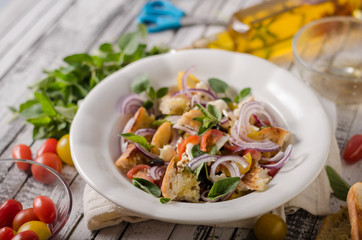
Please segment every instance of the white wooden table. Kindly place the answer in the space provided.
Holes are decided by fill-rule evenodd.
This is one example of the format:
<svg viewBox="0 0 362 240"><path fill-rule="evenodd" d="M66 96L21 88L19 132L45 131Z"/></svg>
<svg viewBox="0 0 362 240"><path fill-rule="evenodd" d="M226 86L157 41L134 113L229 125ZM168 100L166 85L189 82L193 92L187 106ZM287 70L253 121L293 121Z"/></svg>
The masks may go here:
<svg viewBox="0 0 362 240"><path fill-rule="evenodd" d="M0 158L10 158L12 146L22 143L30 145L34 153L44 141L32 141L32 126L25 123L23 119L17 119L9 124L12 114L8 109L9 106L16 106L25 101L32 92L26 87L43 77L42 69L53 69L60 66L64 57L71 54L85 52L91 52L103 42L115 42L122 33L133 31L136 27L135 17L146 0L27 0L0 0L0 154ZM217 228L202 226L174 224L152 220L136 224L125 223L98 231L89 231L84 223L82 198L85 182L73 167L65 165L62 173L69 184L73 194L74 205L70 218L62 231L58 234L58 239L255 239L251 231L246 229L224 228ZM236 9L247 7L260 1L254 0L174 0L175 4L190 14L196 16L216 16L220 19L227 20ZM196 40L223 30L222 26L212 26L199 25L180 29L176 31L166 31L156 34L149 35L147 41L150 46L162 44L177 49L189 46ZM362 105L353 106L337 106L338 116L336 134L341 153L350 137L357 133L362 133ZM319 229L323 217L312 215L300 209L298 212L287 217L288 231L287 239L314 239ZM351 184L362 179L362 161L353 165L345 165L342 161L344 178ZM275 63L295 73L293 62ZM338 207L339 201L331 200L331 206L335 211Z"/></svg>

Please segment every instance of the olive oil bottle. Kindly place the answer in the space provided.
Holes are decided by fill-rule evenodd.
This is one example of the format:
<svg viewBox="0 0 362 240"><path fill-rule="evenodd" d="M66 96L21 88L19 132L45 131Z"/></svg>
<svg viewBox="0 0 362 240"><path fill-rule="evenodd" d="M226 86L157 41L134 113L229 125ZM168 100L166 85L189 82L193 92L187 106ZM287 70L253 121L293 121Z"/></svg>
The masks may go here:
<svg viewBox="0 0 362 240"><path fill-rule="evenodd" d="M273 57L284 54L291 50L291 41L294 35L302 26L311 21L328 16L345 15L351 15L357 17L361 17L361 0L269 0L245 9L240 10L234 13L229 23L227 31L217 34L216 38L208 43L208 48L219 48L234 51L249 53L260 57L267 58Z"/></svg>

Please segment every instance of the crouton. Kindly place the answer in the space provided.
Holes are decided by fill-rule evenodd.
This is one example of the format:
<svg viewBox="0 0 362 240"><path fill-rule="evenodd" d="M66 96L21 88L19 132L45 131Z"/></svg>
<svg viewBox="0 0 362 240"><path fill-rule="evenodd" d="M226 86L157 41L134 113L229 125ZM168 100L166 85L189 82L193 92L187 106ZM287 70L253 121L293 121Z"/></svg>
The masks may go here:
<svg viewBox="0 0 362 240"><path fill-rule="evenodd" d="M160 149L160 153L159 157L165 161L169 161L168 162L172 160L175 156L177 156L175 149L170 145L164 145L166 146L162 146L164 147Z"/></svg>
<svg viewBox="0 0 362 240"><path fill-rule="evenodd" d="M163 146L168 144L170 140L172 128L170 122L167 121L158 127L158 128L152 139L151 144L155 147L151 149L153 153L159 155L160 153L160 148L164 147Z"/></svg>
<svg viewBox="0 0 362 240"><path fill-rule="evenodd" d="M184 113L185 111L189 110L190 106L190 100L184 96L182 95L172 97L168 95L164 97L163 97L160 102L159 109L161 112L163 114L168 115L166 114L176 115L180 115Z"/></svg>
<svg viewBox="0 0 362 240"><path fill-rule="evenodd" d="M285 142L286 142L290 134L290 132L284 129L276 127L267 127L262 129L258 132L261 140L265 139L269 139L271 141L277 144L282 147L284 143Z"/></svg>
<svg viewBox="0 0 362 240"><path fill-rule="evenodd" d="M267 189L267 185L270 181L273 178L268 175L268 170L266 169L261 168L257 162L253 160L250 171L247 173L245 175L242 179L240 185L239 183L238 189L241 191L250 190L263 191Z"/></svg>
<svg viewBox="0 0 362 240"><path fill-rule="evenodd" d="M184 201L193 202L199 202L200 196L200 190L199 183L196 178L194 174L186 170L179 172L177 170L177 164L175 158L171 160L171 161L166 170L163 180L161 188L162 193L163 197L169 198L172 200Z"/></svg>
<svg viewBox="0 0 362 240"><path fill-rule="evenodd" d="M193 109L185 113L177 120L176 124L183 126L188 126L192 128L190 129L194 129L196 130L200 128L201 124L201 122L194 120L192 120L196 117L204 116L200 110Z"/></svg>
<svg viewBox="0 0 362 240"><path fill-rule="evenodd" d="M130 130L131 133L134 133L136 130L144 128L149 128L152 126L152 122L156 121L155 120L155 118L152 114L151 117L147 112L147 111L144 107L140 107L136 113L134 115L135 122Z"/></svg>
<svg viewBox="0 0 362 240"><path fill-rule="evenodd" d="M137 165L147 163L148 159L136 148L135 144L131 144L133 143L129 144L125 152L119 157L115 163L116 166L124 172L126 173L133 167Z"/></svg>

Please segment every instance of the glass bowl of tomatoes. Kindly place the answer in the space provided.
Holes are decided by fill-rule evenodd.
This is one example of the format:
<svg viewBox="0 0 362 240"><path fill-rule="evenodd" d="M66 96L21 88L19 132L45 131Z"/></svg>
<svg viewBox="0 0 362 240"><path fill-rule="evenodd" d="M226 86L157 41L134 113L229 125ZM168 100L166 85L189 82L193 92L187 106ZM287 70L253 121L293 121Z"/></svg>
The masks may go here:
<svg viewBox="0 0 362 240"><path fill-rule="evenodd" d="M30 160L14 159L0 159L0 239L11 239L16 236L19 237L13 239L54 239L65 225L70 215L72 207L72 196L70 188L64 179L57 171L50 167L38 162ZM30 238L35 233L37 237Z"/></svg>

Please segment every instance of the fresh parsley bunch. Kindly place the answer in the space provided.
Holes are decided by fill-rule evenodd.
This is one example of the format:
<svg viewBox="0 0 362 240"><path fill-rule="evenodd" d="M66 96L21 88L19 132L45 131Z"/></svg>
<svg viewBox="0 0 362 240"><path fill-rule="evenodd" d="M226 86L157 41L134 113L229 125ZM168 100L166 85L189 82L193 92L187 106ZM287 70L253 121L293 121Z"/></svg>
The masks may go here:
<svg viewBox="0 0 362 240"><path fill-rule="evenodd" d="M137 31L125 34L120 37L117 44L105 43L99 46L97 54L93 55L86 53L75 54L64 58L65 65L51 71L45 71L46 76L38 82L30 87L34 93L32 97L17 108L14 107L10 108L15 114L25 118L27 122L33 125L33 140L52 137L59 138L69 132L71 123L78 109L78 101L83 99L89 92L96 85L106 77L118 70L131 63L145 57L162 53L167 52L169 49L154 47L149 50L144 42L146 35L146 29L144 25L139 25Z"/></svg>

